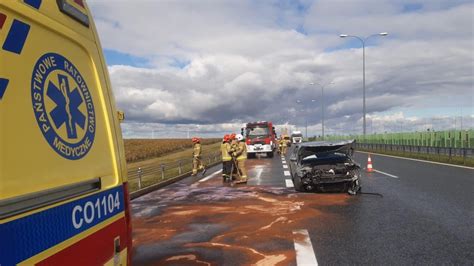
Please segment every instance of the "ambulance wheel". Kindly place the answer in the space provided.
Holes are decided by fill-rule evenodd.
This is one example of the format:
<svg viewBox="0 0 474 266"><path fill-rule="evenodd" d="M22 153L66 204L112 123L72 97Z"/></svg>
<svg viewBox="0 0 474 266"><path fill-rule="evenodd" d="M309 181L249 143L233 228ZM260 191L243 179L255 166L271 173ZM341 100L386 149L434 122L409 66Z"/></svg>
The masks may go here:
<svg viewBox="0 0 474 266"><path fill-rule="evenodd" d="M272 158L274 157L274 152L268 152L267 155L267 157Z"/></svg>
<svg viewBox="0 0 474 266"><path fill-rule="evenodd" d="M255 158L255 153L248 153L247 156L249 159Z"/></svg>

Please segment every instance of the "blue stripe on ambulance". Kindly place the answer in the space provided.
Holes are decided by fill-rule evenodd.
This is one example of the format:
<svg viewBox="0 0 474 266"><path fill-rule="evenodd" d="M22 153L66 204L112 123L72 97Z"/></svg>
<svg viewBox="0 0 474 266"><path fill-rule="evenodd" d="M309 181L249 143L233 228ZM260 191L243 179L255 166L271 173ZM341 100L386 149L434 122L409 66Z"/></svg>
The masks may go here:
<svg viewBox="0 0 474 266"><path fill-rule="evenodd" d="M0 225L0 265L4 266L17 264L70 238L93 227L119 213L124 212L124 204L123 187L119 186L112 189L105 191L71 202Z"/></svg>
<svg viewBox="0 0 474 266"><path fill-rule="evenodd" d="M12 24L12 25L3 45L3 50L9 51L14 53L21 54L21 52L25 43L31 26L21 21L15 19Z"/></svg>
<svg viewBox="0 0 474 266"><path fill-rule="evenodd" d="M42 1L43 0L24 0L25 3L37 9L39 9L41 5Z"/></svg>
<svg viewBox="0 0 474 266"><path fill-rule="evenodd" d="M9 81L9 80L4 78L0 78L0 100L2 99L8 85Z"/></svg>

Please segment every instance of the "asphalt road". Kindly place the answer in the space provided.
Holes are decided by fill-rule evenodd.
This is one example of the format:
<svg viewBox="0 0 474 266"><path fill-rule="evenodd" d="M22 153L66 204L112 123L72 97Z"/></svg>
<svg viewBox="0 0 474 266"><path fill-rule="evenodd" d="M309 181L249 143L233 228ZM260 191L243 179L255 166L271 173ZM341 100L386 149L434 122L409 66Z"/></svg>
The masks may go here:
<svg viewBox="0 0 474 266"><path fill-rule="evenodd" d="M231 186L222 182L218 166L209 169L205 178L189 178L136 199L132 201L134 250L133 261L135 265L247 265L251 264L274 265L314 265L367 264L371 265L404 264L462 264L473 265L474 259L474 170L470 169L388 157L372 154L372 162L377 172L362 174L363 193L375 193L350 196L344 193L296 193L293 188L285 160L277 156L271 159L265 157L247 160L250 179L247 185ZM356 153L354 159L365 167L367 160L367 153Z"/></svg>

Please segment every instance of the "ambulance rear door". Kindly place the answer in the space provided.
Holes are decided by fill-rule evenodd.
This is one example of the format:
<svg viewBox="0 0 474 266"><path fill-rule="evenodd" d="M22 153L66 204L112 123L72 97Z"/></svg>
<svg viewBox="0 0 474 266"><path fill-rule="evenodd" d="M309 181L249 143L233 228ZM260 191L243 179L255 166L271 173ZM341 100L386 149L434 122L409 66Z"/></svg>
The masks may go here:
<svg viewBox="0 0 474 266"><path fill-rule="evenodd" d="M29 264L44 261L52 265L63 259L79 261L86 258L96 258L96 263L106 263L114 253L123 251L128 240L126 235L124 179L125 167L119 126L102 53L89 10L83 0L7 0L0 0L0 230L0 265L8 265L23 262ZM81 249L97 251L87 254L80 253ZM83 260L86 264L92 261Z"/></svg>

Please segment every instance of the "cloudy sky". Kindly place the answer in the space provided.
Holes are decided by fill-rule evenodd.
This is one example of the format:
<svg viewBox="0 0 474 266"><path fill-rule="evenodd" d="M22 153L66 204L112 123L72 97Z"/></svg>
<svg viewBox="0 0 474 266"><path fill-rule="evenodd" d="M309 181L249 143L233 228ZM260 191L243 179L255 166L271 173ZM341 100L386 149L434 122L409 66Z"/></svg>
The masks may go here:
<svg viewBox="0 0 474 266"><path fill-rule="evenodd" d="M219 136L230 131L239 131L242 123L259 120L273 121L277 125L304 131L307 123L309 136L321 134L321 110L324 101L326 134L362 133L362 53L361 42L354 38L339 38L340 33L365 37L382 32L389 32L387 37L374 36L366 40L367 132L411 131L432 128L436 130L474 127L474 37L473 32L474 4L468 0L200 0L88 0L89 6L92 11L105 53L118 106L125 111L127 120L123 127L124 137L184 137L188 135ZM321 96L321 86L310 82L325 85L323 100Z"/></svg>

